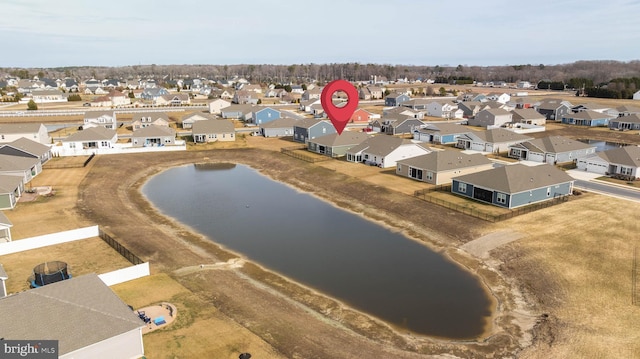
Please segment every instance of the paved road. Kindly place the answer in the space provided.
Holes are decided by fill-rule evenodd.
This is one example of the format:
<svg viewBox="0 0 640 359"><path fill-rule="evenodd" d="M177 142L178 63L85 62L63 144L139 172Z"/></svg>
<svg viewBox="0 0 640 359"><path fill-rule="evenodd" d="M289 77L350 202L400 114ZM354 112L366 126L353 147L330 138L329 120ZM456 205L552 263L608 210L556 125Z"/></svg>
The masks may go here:
<svg viewBox="0 0 640 359"><path fill-rule="evenodd" d="M587 191L601 194L633 201L640 202L640 190L621 187L621 186L606 184L599 181L590 180L575 180L574 187Z"/></svg>

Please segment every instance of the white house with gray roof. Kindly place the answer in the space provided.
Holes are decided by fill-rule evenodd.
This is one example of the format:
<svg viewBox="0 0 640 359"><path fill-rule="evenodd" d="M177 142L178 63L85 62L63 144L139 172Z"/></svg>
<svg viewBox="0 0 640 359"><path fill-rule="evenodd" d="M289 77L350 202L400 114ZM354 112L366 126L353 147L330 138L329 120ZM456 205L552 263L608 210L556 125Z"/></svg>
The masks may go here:
<svg viewBox="0 0 640 359"><path fill-rule="evenodd" d="M11 231L12 223L6 216L3 212L0 212L0 243L5 242L12 242ZM0 298L6 296L6 288L2 287L4 288L0 288ZM1 264L0 266L0 271L2 271ZM0 273L0 278L3 275ZM7 279L9 278L4 278Z"/></svg>
<svg viewBox="0 0 640 359"><path fill-rule="evenodd" d="M58 355L59 359L84 358L100 359L123 358L139 358L144 356L142 333L145 323L95 274L88 274L0 298L0 318L12 318L2 322L2 337L7 340L18 340L28 338L36 338L40 340L58 340Z"/></svg>
<svg viewBox="0 0 640 359"><path fill-rule="evenodd" d="M509 148L508 156L515 159L554 164L559 163L573 162L580 158L596 153L596 147L583 142L560 136L550 136L548 137L535 139L511 145Z"/></svg>
<svg viewBox="0 0 640 359"><path fill-rule="evenodd" d="M284 117L265 123L259 124L259 132L261 136L268 137L274 137L293 136L293 130L294 126L298 120L291 117Z"/></svg>
<svg viewBox="0 0 640 359"><path fill-rule="evenodd" d="M479 112L473 118L468 120L468 124L471 126L475 126L487 128L491 128L500 127L503 125L512 121L512 114L509 112L501 108L489 108L491 109L486 109Z"/></svg>
<svg viewBox="0 0 640 359"><path fill-rule="evenodd" d="M117 124L116 115L115 111L109 110L103 111L89 111L85 112L84 119L83 129L94 127L102 127L113 130L117 129Z"/></svg>
<svg viewBox="0 0 640 359"><path fill-rule="evenodd" d="M511 111L512 115L512 121L515 123L521 123L534 125L539 126L544 126L546 123L546 117L538 112L532 108L516 108Z"/></svg>
<svg viewBox="0 0 640 359"><path fill-rule="evenodd" d="M0 125L0 143L9 143L21 138L25 138L47 145L51 144L51 139L45 126L41 123L4 123Z"/></svg>
<svg viewBox="0 0 640 359"><path fill-rule="evenodd" d="M396 170L397 175L436 185L447 184L451 183L452 177L483 171L493 168L493 162L483 155L478 153L472 154L466 154L460 151L447 149L448 150L436 151L423 155L397 161Z"/></svg>
<svg viewBox="0 0 640 359"><path fill-rule="evenodd" d="M509 146L527 141L533 140L533 137L515 133L515 132L500 128L499 128L482 131L472 131L458 137L456 147L466 150L493 153L504 152L509 150Z"/></svg>
<svg viewBox="0 0 640 359"><path fill-rule="evenodd" d="M432 150L411 140L401 138L392 136L376 135L367 139L360 144L349 149L346 153L347 161L352 162L369 164L384 168L395 167L397 161L426 154Z"/></svg>
<svg viewBox="0 0 640 359"><path fill-rule="evenodd" d="M104 128L106 127L90 127L71 135L61 141L64 152L69 153L84 153L84 150L89 150L99 154L101 149L109 149L115 147L117 140L117 134L115 130Z"/></svg>
<svg viewBox="0 0 640 359"><path fill-rule="evenodd" d="M161 126L151 125L133 131L131 138L132 147L158 147L175 145L176 133L174 129L166 126Z"/></svg>
<svg viewBox="0 0 640 359"><path fill-rule="evenodd" d="M235 130L233 122L226 120L217 119L217 120L196 121L193 125L192 132L193 139L195 143L203 143L221 141L235 141Z"/></svg>
<svg viewBox="0 0 640 359"><path fill-rule="evenodd" d="M584 157L577 160L577 168L591 173L595 173L603 175L617 175L628 176L634 178L640 178L640 147L631 145L595 153L589 156Z"/></svg>
<svg viewBox="0 0 640 359"><path fill-rule="evenodd" d="M0 174L17 176L21 178L24 184L28 183L37 175L42 172L42 164L38 158L29 156L25 157L12 155L0 154Z"/></svg>

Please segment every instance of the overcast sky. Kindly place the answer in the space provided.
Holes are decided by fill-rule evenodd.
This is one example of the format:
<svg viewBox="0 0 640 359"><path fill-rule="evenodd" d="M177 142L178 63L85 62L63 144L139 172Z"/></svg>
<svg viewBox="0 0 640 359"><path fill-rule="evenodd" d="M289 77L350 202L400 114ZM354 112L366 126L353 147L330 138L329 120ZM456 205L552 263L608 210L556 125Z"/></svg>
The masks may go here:
<svg viewBox="0 0 640 359"><path fill-rule="evenodd" d="M640 59L640 0L540 0L536 1L490 0L427 1L391 0L230 0L226 1L112 0L107 1L39 0L1 0L0 9L0 67L111 66L161 64L276 64L337 63L349 62L412 65L473 65L558 64L584 60L611 60L626 61Z"/></svg>

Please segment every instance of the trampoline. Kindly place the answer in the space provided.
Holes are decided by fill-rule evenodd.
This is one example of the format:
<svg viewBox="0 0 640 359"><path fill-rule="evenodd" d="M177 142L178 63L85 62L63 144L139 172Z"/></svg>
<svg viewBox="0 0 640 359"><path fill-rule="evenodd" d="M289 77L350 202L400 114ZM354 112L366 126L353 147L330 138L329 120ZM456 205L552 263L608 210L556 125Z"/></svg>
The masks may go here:
<svg viewBox="0 0 640 359"><path fill-rule="evenodd" d="M33 270L33 274L31 282L31 287L34 288L40 287L49 284L72 278L68 271L68 267L67 263L59 261L53 261L51 262L47 262L37 265Z"/></svg>

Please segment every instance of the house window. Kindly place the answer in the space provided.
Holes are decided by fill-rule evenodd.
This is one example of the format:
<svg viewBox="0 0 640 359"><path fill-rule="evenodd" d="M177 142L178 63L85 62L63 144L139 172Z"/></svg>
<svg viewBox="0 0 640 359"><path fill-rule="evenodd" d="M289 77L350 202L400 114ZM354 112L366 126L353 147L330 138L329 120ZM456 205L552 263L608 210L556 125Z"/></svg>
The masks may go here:
<svg viewBox="0 0 640 359"><path fill-rule="evenodd" d="M547 189L547 197L549 197L551 193L551 189L549 186Z"/></svg>
<svg viewBox="0 0 640 359"><path fill-rule="evenodd" d="M399 163L397 166L397 171L398 173L401 172L402 167Z"/></svg>
<svg viewBox="0 0 640 359"><path fill-rule="evenodd" d="M69 142L69 148L75 149L76 148L76 144L75 142L71 142L70 144Z"/></svg>
<svg viewBox="0 0 640 359"><path fill-rule="evenodd" d="M632 174L632 170L631 168L621 167L620 169L620 173L623 175L630 175Z"/></svg>
<svg viewBox="0 0 640 359"><path fill-rule="evenodd" d="M506 204L507 195L503 193L497 193L496 200L497 203Z"/></svg>
<svg viewBox="0 0 640 359"><path fill-rule="evenodd" d="M323 134L326 133L326 128L323 128L322 131Z"/></svg>
<svg viewBox="0 0 640 359"><path fill-rule="evenodd" d="M465 183L459 182L458 185L458 192L465 193L467 192L467 184Z"/></svg>
<svg viewBox="0 0 640 359"><path fill-rule="evenodd" d="M431 181L433 181L433 172L429 171L427 171L425 176L426 180Z"/></svg>
<svg viewBox="0 0 640 359"><path fill-rule="evenodd" d="M108 146L108 142L106 141L102 141L101 144L102 147L106 147Z"/></svg>
<svg viewBox="0 0 640 359"><path fill-rule="evenodd" d="M410 178L419 179L417 180L422 180L423 176L423 170L415 168L410 167L408 173Z"/></svg>

